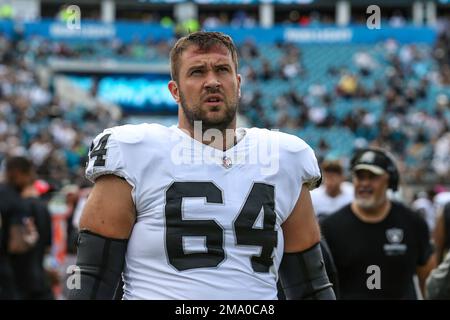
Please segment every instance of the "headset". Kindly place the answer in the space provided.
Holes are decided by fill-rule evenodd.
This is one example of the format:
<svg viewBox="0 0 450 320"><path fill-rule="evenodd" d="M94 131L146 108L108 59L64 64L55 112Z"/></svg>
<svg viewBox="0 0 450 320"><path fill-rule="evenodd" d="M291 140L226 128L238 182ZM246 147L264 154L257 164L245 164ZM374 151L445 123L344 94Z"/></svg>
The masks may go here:
<svg viewBox="0 0 450 320"><path fill-rule="evenodd" d="M368 152L372 152L376 155L372 162L367 162L367 164L374 165L378 166L384 169L388 173L389 177L389 185L388 187L394 191L397 191L399 183L399 172L397 167L395 163L394 157L388 152L384 150L376 148L366 148L357 151L351 160L351 166L352 170L357 164L365 163L364 161L360 162L359 161L362 157L362 156Z"/></svg>

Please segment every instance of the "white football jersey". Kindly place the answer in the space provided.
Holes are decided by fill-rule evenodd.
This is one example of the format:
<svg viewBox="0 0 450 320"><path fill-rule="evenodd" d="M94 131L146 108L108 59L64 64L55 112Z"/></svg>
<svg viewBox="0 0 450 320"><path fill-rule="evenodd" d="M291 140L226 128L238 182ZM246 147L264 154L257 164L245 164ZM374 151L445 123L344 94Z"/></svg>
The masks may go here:
<svg viewBox="0 0 450 320"><path fill-rule="evenodd" d="M215 149L192 138L176 126L166 127L155 124L128 125L107 129L95 138L91 147L86 175L92 182L101 175L112 174L122 177L133 187L132 196L137 212L137 219L129 240L123 277L124 283L124 299L277 299L277 273L284 247L281 225L287 219L298 199L303 183L309 183L312 189L320 178L320 172L313 150L301 139L288 134L255 128L237 130L243 137L235 146L225 151Z"/></svg>

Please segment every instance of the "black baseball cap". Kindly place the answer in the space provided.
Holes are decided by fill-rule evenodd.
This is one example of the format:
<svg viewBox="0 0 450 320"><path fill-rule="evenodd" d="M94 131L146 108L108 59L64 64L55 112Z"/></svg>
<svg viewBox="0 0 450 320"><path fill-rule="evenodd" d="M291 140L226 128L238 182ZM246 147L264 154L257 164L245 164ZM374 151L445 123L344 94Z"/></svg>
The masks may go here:
<svg viewBox="0 0 450 320"><path fill-rule="evenodd" d="M362 152L356 156L352 163L352 171L355 172L361 170L367 170L371 172L376 175L381 175L385 173L389 173L390 167L393 163L383 153L372 150L367 150Z"/></svg>

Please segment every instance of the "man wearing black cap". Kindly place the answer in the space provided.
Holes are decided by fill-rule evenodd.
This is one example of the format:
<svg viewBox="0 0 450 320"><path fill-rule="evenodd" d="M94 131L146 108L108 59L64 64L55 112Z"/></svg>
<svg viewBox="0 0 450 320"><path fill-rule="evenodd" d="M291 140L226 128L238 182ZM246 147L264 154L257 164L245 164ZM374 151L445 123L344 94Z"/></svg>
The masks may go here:
<svg viewBox="0 0 450 320"><path fill-rule="evenodd" d="M364 149L356 153L351 162L355 197L352 203L344 207L324 220L322 224L323 234L328 243L337 268L342 299L416 299L420 297L416 291L413 278L417 274L422 292L424 288L425 279L436 263L430 241L429 231L426 222L417 213L412 211L401 204L391 201L386 194L388 189L396 190L399 182L399 174L392 156L380 149Z"/></svg>

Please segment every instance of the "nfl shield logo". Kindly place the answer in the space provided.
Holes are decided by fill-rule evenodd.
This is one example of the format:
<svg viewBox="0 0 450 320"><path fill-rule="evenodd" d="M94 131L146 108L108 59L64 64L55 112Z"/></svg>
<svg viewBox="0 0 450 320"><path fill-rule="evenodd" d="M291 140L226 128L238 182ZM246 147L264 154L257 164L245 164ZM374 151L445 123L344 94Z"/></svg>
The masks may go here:
<svg viewBox="0 0 450 320"><path fill-rule="evenodd" d="M225 155L222 159L222 163L223 167L227 169L231 168L232 164L231 158L230 158L226 156Z"/></svg>

